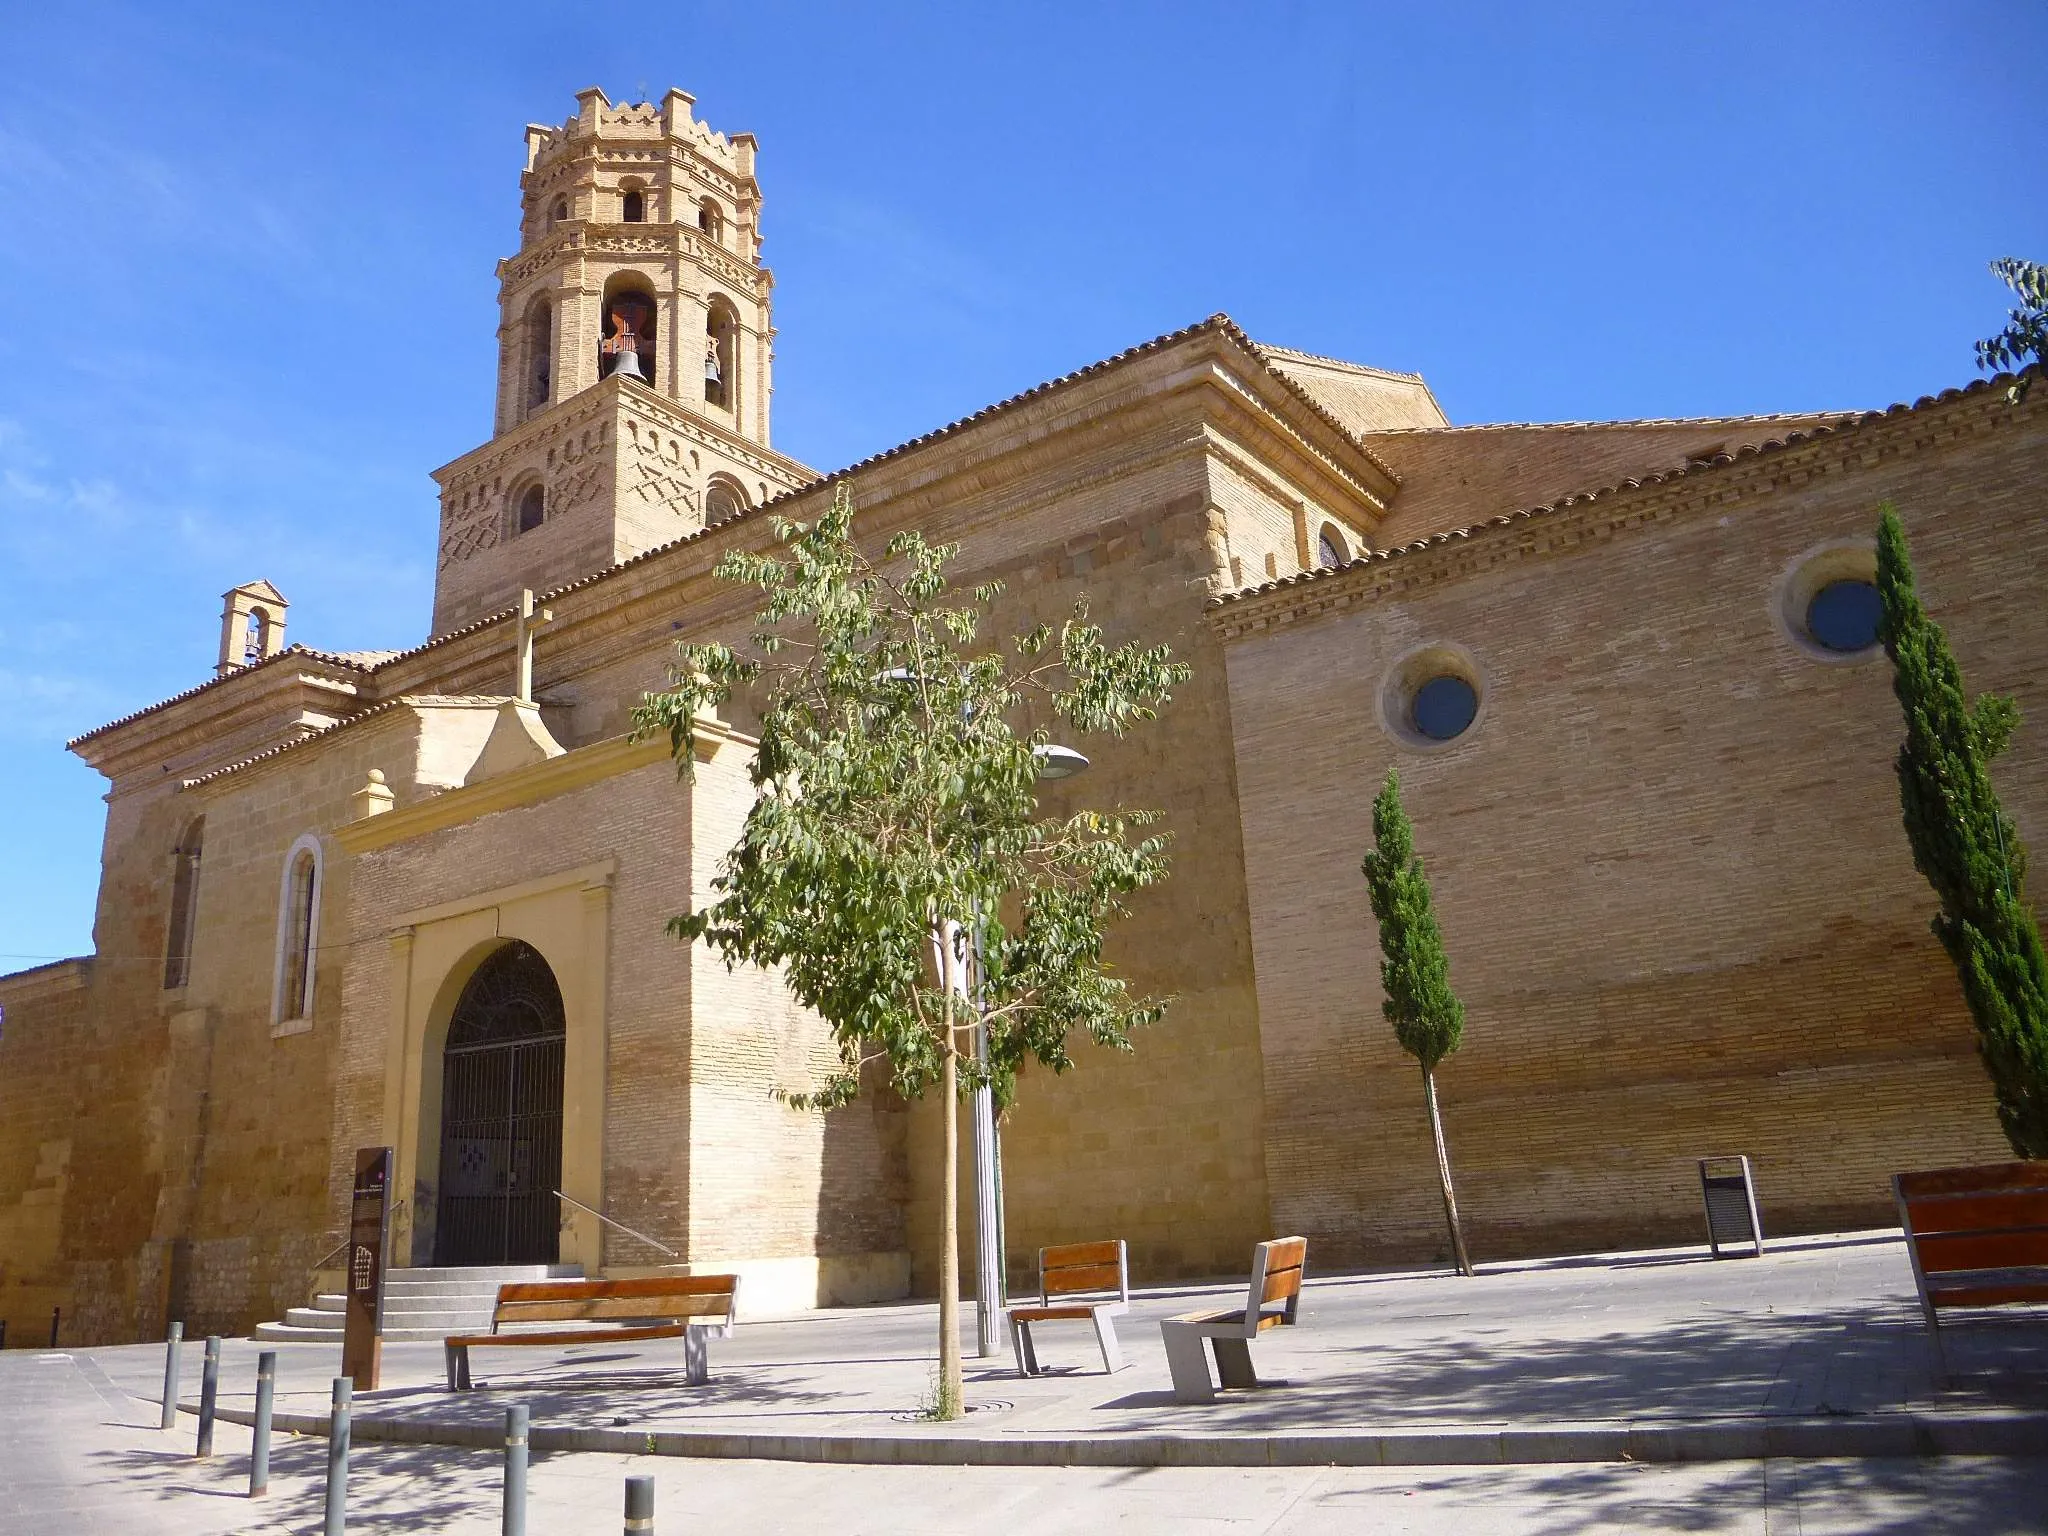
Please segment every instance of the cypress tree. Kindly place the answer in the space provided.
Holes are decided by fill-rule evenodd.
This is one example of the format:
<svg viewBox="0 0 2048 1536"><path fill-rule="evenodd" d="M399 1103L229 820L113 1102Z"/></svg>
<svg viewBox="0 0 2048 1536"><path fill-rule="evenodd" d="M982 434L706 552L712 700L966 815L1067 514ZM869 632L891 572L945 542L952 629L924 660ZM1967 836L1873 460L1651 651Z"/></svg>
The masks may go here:
<svg viewBox="0 0 2048 1536"><path fill-rule="evenodd" d="M1458 1273L1473 1274L1459 1218L1434 1081L1435 1066L1459 1047L1465 1011L1449 984L1449 966L1423 865L1415 853L1412 826L1400 800L1397 774L1391 771L1373 806L1374 848L1361 863L1382 947L1383 1012L1402 1047L1420 1063L1441 1192Z"/></svg>
<svg viewBox="0 0 2048 1536"><path fill-rule="evenodd" d="M1881 638L1893 666L1893 687L1905 717L1906 735L1897 760L1904 823L1916 866L1932 886L1941 906L1931 926L1956 968L1977 1030L1980 1056L1992 1082L2001 1125L2014 1152L2022 1158L2048 1158L2048 964L2037 920L2024 895L2025 853L1991 783L1989 767L2020 721L2012 699L1988 694L1967 703L1959 668L1941 628L1927 617L1917 598L1905 533L1893 506L1882 506L1878 540L1878 588L1882 605Z"/></svg>

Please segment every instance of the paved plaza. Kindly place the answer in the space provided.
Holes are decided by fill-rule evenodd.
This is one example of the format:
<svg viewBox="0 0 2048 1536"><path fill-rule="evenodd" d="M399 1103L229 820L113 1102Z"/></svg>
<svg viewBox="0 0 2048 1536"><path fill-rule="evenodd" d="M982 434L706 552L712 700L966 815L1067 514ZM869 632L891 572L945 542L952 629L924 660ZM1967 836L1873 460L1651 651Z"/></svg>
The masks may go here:
<svg viewBox="0 0 2048 1536"><path fill-rule="evenodd" d="M1000 1361L968 1360L968 1419L942 1428L916 1418L931 1385L931 1305L854 1308L741 1326L733 1340L713 1343L711 1384L687 1387L674 1342L478 1352L475 1393L448 1395L436 1344L390 1346L381 1390L358 1396L351 1530L497 1530L498 1458L488 1448L376 1441L383 1430L488 1443L512 1401L530 1404L538 1451L531 1476L533 1532L618 1530L624 1476L655 1475L660 1529L681 1530L726 1517L766 1530L933 1531L965 1528L1304 1531L2040 1531L2048 1484L2048 1325L1959 1329L1952 1389L1937 1388L1902 1243L1872 1232L1780 1242L1764 1260L1711 1261L1695 1249L1487 1266L1476 1279L1414 1274L1312 1277L1299 1329L1267 1335L1254 1351L1271 1388L1192 1408L1171 1400L1156 1319L1225 1298L1222 1286L1142 1292L1120 1328L1130 1368L1103 1376L1086 1325L1046 1330L1039 1356L1055 1373L1026 1382ZM161 1345L0 1355L0 1531L300 1532L319 1528L325 1440L280 1433L270 1500L245 1500L247 1430L223 1422L211 1463L192 1460L194 1417L157 1431ZM1722 1459L1702 1430L1905 1423L1961 1428L2014 1455L1831 1456L1822 1437L1812 1458ZM279 1422L324 1418L337 1348L280 1346ZM1211 1446L1263 1456L1311 1442L1337 1461L1409 1459L1417 1465L1144 1465L1145 1460L1202 1461ZM221 1402L230 1414L250 1408L257 1346L227 1341ZM669 1455L547 1450L548 1435L571 1432L656 1446ZM876 1462L1014 1457L1038 1450L1061 1462L1124 1458L1128 1465L889 1465ZM1652 1464L1602 1433L1668 1431ZM182 1399L197 1403L201 1345L186 1346ZM1390 1437L1360 1458L1361 1431Z"/></svg>

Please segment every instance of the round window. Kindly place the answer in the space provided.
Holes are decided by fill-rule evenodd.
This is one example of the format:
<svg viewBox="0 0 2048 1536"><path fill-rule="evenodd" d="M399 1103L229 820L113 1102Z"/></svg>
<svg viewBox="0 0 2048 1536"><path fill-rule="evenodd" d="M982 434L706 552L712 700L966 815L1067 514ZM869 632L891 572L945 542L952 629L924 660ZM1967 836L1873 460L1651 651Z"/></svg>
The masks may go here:
<svg viewBox="0 0 2048 1536"><path fill-rule="evenodd" d="M1446 674L1429 678L1414 692L1410 712L1415 731L1430 740L1447 741L1459 736L1471 726L1478 710L1478 696L1472 684L1463 677Z"/></svg>
<svg viewBox="0 0 2048 1536"><path fill-rule="evenodd" d="M1805 630L1818 645L1837 653L1858 652L1877 644L1882 610L1876 586L1868 580L1850 578L1830 581L1814 593L1805 614Z"/></svg>

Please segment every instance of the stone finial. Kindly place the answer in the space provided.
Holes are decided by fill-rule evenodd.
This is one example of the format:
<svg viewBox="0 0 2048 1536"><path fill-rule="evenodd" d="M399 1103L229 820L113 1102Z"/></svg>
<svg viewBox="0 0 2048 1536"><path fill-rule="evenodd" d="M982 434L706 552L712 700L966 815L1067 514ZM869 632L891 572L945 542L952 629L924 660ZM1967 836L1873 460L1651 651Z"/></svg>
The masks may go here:
<svg viewBox="0 0 2048 1536"><path fill-rule="evenodd" d="M390 811L395 804L395 796L386 783L385 773L372 767L368 772L365 785L351 796L351 821L360 820Z"/></svg>

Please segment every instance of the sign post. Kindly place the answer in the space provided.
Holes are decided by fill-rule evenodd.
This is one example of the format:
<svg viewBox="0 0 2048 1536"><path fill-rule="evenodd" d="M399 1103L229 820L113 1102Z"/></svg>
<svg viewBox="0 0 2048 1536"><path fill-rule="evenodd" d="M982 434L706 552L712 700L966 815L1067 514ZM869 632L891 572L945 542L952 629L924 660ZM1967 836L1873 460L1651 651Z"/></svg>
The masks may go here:
<svg viewBox="0 0 2048 1536"><path fill-rule="evenodd" d="M360 1148L356 1154L346 1263L347 1267L343 1370L357 1390L371 1390L377 1387L381 1362L382 1277L388 1245L392 1148Z"/></svg>

